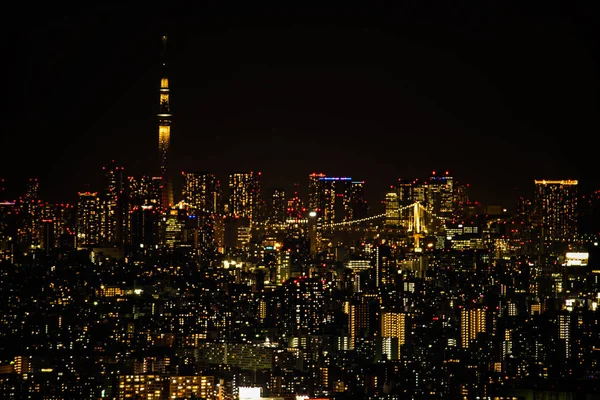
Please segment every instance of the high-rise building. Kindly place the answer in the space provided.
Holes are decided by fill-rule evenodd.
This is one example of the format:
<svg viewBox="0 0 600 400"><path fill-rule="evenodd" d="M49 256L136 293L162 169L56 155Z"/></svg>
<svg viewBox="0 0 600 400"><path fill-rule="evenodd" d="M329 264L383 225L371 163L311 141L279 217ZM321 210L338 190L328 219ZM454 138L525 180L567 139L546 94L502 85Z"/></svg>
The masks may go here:
<svg viewBox="0 0 600 400"><path fill-rule="evenodd" d="M406 314L394 312L385 311L381 313L381 322L380 333L382 340L382 354L386 355L388 359L395 360L399 359L401 346L406 343Z"/></svg>
<svg viewBox="0 0 600 400"><path fill-rule="evenodd" d="M391 187L389 191L386 193L385 200L385 219L384 224L388 227L396 227L400 225L400 203L398 197L398 193L395 187Z"/></svg>
<svg viewBox="0 0 600 400"><path fill-rule="evenodd" d="M255 222L260 218L261 212L261 203L260 172L251 172L247 173L235 173L230 175L229 180L229 194L228 213L233 216L248 218L251 222Z"/></svg>
<svg viewBox="0 0 600 400"><path fill-rule="evenodd" d="M306 210L303 202L300 195L299 185L297 182L294 186L294 191L292 195L287 198L286 219L298 220L303 218L305 214Z"/></svg>
<svg viewBox="0 0 600 400"><path fill-rule="evenodd" d="M345 211L343 219L346 221L362 219L367 217L368 213L368 205L365 198L364 185L365 181L351 181L347 186L344 198L344 207Z"/></svg>
<svg viewBox="0 0 600 400"><path fill-rule="evenodd" d="M464 348L470 347L471 341L476 339L478 334L481 333L486 332L486 308L471 308L473 309L463 308L461 314L461 346Z"/></svg>
<svg viewBox="0 0 600 400"><path fill-rule="evenodd" d="M133 177L131 176L127 178L127 191L126 189L129 205L140 205L144 204L149 205L154 205L156 208L160 206L162 182L162 178L145 175L140 177Z"/></svg>
<svg viewBox="0 0 600 400"><path fill-rule="evenodd" d="M39 197L39 183L37 178L30 178L27 183L24 194L20 196L17 205L17 212L18 216L17 221L16 244L21 248L36 248L40 246L41 242L41 207L42 203Z"/></svg>
<svg viewBox="0 0 600 400"><path fill-rule="evenodd" d="M572 243L576 239L577 233L577 192L578 180L535 180L534 206L540 222L542 226L542 239L547 246Z"/></svg>
<svg viewBox="0 0 600 400"><path fill-rule="evenodd" d="M159 124L159 135L158 140L160 159L160 169L162 181L161 194L161 206L163 211L167 211L170 206L174 204L172 182L170 174L169 161L171 126L171 121L172 115L170 107L170 96L169 81L166 71L166 51L167 37L163 35L162 40L163 45L162 64L162 76L160 81L159 106L158 120Z"/></svg>
<svg viewBox="0 0 600 400"><path fill-rule="evenodd" d="M99 210L100 228L100 242L105 245L117 245L121 243L123 238L123 230L125 217L124 190L124 167L117 165L113 159L108 166L103 166L104 176L104 185L103 192L101 196L101 206Z"/></svg>
<svg viewBox="0 0 600 400"><path fill-rule="evenodd" d="M323 187L319 179L327 176L322 173L313 173L309 175L308 192L308 211L315 211L319 212L322 208L323 198Z"/></svg>
<svg viewBox="0 0 600 400"><path fill-rule="evenodd" d="M100 226L99 213L100 199L97 192L91 192L79 192L78 195L76 226L76 247L83 247L95 245L99 243L100 235Z"/></svg>
<svg viewBox="0 0 600 400"><path fill-rule="evenodd" d="M309 211L315 211L322 220L323 224L328 224L341 221L345 219L346 202L345 197L350 194L352 178L348 177L330 177L320 173L313 173L309 175Z"/></svg>
<svg viewBox="0 0 600 400"><path fill-rule="evenodd" d="M194 210L216 214L221 212L221 190L220 183L214 174L206 172L182 172L184 179L184 185L182 193L183 201Z"/></svg>
<svg viewBox="0 0 600 400"><path fill-rule="evenodd" d="M274 223L278 223L279 224L284 223L287 218L287 200L285 190L282 188L274 188L271 192L270 210L268 216L268 220Z"/></svg>
<svg viewBox="0 0 600 400"><path fill-rule="evenodd" d="M354 302L349 305L349 310L348 319L350 342L350 349L353 350L356 346L358 339L364 337L370 323L369 320L369 307L367 303L363 302Z"/></svg>
<svg viewBox="0 0 600 400"><path fill-rule="evenodd" d="M454 210L454 193L455 195L454 186L454 180L447 170L444 175L439 175L434 170L429 178L428 190L429 188L428 197L428 203L427 205L430 210L437 215L443 218L450 218Z"/></svg>
<svg viewBox="0 0 600 400"><path fill-rule="evenodd" d="M125 229L123 236L123 240L125 244L130 245L137 249L140 244L150 244L156 241L155 237L159 229L158 224L159 219L157 214L160 210L162 178L160 177L144 175L140 177L129 176L127 179L126 190L126 208L124 225Z"/></svg>

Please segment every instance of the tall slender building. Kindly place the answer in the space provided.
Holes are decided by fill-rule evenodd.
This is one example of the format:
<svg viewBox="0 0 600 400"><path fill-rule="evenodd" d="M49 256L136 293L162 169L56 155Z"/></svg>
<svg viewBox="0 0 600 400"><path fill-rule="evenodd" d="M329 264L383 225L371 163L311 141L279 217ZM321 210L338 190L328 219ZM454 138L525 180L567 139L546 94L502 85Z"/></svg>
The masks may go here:
<svg viewBox="0 0 600 400"><path fill-rule="evenodd" d="M545 244L550 246L560 244L566 244L571 243L575 240L577 233L577 192L578 180L534 180L535 186L534 200L535 208L542 226L542 237Z"/></svg>
<svg viewBox="0 0 600 400"><path fill-rule="evenodd" d="M163 45L162 60L162 76L160 82L159 113L157 114L159 123L159 136L158 140L160 159L160 169L162 181L161 196L161 206L164 212L174 203L172 181L170 175L169 161L170 139L170 131L172 115L170 109L170 91L166 68L166 53L167 37L163 35L162 40Z"/></svg>

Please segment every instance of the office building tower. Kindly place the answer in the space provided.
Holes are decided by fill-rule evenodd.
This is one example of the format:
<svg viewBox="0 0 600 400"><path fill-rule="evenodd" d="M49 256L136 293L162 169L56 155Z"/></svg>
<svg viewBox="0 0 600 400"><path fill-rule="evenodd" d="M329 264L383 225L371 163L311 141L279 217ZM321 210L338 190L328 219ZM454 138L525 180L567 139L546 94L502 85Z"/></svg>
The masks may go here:
<svg viewBox="0 0 600 400"><path fill-rule="evenodd" d="M117 165L113 159L110 164L102 167L104 174L104 184L99 212L100 226L100 242L104 245L110 246L121 244L125 221L125 213L124 172L124 167Z"/></svg>
<svg viewBox="0 0 600 400"><path fill-rule="evenodd" d="M145 175L138 177L128 176L125 190L125 215L123 239L124 244L131 245L135 242L134 248L138 248L140 243L150 243L155 239L140 239L144 237L148 238L153 237L154 233L158 231L158 226L153 226L158 224L158 218L155 214L160 211L161 192L162 184L162 177Z"/></svg>
<svg viewBox="0 0 600 400"><path fill-rule="evenodd" d="M384 224L388 227L396 227L400 226L400 205L398 197L398 192L396 188L392 187L386 194L385 199L385 219Z"/></svg>
<svg viewBox="0 0 600 400"><path fill-rule="evenodd" d="M316 211L318 212L322 211L323 203L323 186L319 179L327 176L322 173L313 173L309 175L308 190L308 211Z"/></svg>
<svg viewBox="0 0 600 400"><path fill-rule="evenodd" d="M166 65L166 51L167 37L163 35L162 40L163 45L162 64L162 76L160 80L159 99L159 110L158 114L159 134L158 141L160 160L160 171L162 180L161 193L161 209L166 212L170 206L174 204L171 174L169 166L170 160L169 156L170 150L171 122L172 116L170 105L170 97L169 80L167 76Z"/></svg>
<svg viewBox="0 0 600 400"><path fill-rule="evenodd" d="M148 204L144 205L134 205L130 211L129 215L128 230L128 239L127 243L133 251L138 251L145 252L156 248L159 244L161 236L160 225L161 217L162 213L158 206L153 204Z"/></svg>
<svg viewBox="0 0 600 400"><path fill-rule="evenodd" d="M398 202L400 209L398 216L400 221L400 225L405 227L409 227L410 215L410 210L407 206L415 202L416 200L416 186L418 186L419 181L399 178L397 184Z"/></svg>
<svg viewBox="0 0 600 400"><path fill-rule="evenodd" d="M542 239L546 246L563 245L571 243L576 239L577 233L577 194L578 180L535 180L534 206L542 229Z"/></svg>
<svg viewBox="0 0 600 400"><path fill-rule="evenodd" d="M454 188L454 180L447 170L443 176L433 171L428 183L428 208L435 214L442 218L449 219L454 211L454 197L455 193Z"/></svg>
<svg viewBox="0 0 600 400"><path fill-rule="evenodd" d="M300 195L299 185L297 182L294 186L294 190L291 196L289 196L287 200L286 219L298 220L303 218L307 210L306 209Z"/></svg>
<svg viewBox="0 0 600 400"><path fill-rule="evenodd" d="M17 221L16 243L21 249L32 248L38 248L41 244L41 201L39 197L39 183L37 178L30 178L27 183L23 195L19 197L16 206L18 216Z"/></svg>
<svg viewBox="0 0 600 400"><path fill-rule="evenodd" d="M100 199L97 192L91 192L87 191L78 193L77 213L76 222L76 246L79 248L97 245L100 239L100 220L99 215Z"/></svg>
<svg viewBox="0 0 600 400"><path fill-rule="evenodd" d="M268 215L268 220L274 223L280 224L285 222L287 218L287 200L285 190L281 188L274 188L271 192L269 212Z"/></svg>
<svg viewBox="0 0 600 400"><path fill-rule="evenodd" d="M260 172L251 172L247 173L239 173L231 174L229 178L229 193L228 214L232 216L243 217L247 218L252 222L259 220L261 213L261 197Z"/></svg>
<svg viewBox="0 0 600 400"><path fill-rule="evenodd" d="M343 221L359 220L367 217L368 213L368 205L365 196L364 186L365 182L363 181L350 181L346 188L346 192L344 198L344 214Z"/></svg>
<svg viewBox="0 0 600 400"><path fill-rule="evenodd" d="M160 207L162 182L162 178L153 176L144 175L140 177L135 177L131 176L127 178L127 186L126 191L129 205L153 205L157 208Z"/></svg>
<svg viewBox="0 0 600 400"><path fill-rule="evenodd" d="M348 177L330 177L320 173L313 173L309 175L309 211L315 211L322 220L324 224L328 224L342 221L344 218L346 207L345 197L350 194L352 178Z"/></svg>
<svg viewBox="0 0 600 400"><path fill-rule="evenodd" d="M220 183L214 174L206 172L182 172L184 179L184 185L182 194L183 200L191 209L203 212L214 214L221 212L221 190Z"/></svg>

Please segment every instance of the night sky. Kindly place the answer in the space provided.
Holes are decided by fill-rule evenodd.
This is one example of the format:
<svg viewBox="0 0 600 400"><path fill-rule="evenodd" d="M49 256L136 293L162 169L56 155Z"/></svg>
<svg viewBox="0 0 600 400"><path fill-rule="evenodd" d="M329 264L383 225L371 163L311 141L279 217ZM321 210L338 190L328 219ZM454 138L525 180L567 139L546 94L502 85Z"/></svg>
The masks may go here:
<svg viewBox="0 0 600 400"><path fill-rule="evenodd" d="M261 170L265 189L289 186L296 181L305 186L311 171L366 180L367 197L373 202L383 199L386 188L401 178L427 178L432 170L450 171L457 181L470 184L474 200L513 208L518 194L529 195L535 179L579 179L582 192L599 188L596 138L599 132L598 32L590 2L541 3L525 7L502 2L460 2L408 2L416 5L384 9L260 9L255 5L240 9L230 3L192 8L142 9L95 7L45 10L8 16L3 28L4 96L0 175L6 179L7 196L21 190L28 177L39 177L42 197L49 201L72 201L78 190L97 187L103 166L113 159L124 165L127 175L158 174L157 123L161 35L169 36L169 73L171 85L173 171L207 171L217 173L225 186L227 173Z"/></svg>

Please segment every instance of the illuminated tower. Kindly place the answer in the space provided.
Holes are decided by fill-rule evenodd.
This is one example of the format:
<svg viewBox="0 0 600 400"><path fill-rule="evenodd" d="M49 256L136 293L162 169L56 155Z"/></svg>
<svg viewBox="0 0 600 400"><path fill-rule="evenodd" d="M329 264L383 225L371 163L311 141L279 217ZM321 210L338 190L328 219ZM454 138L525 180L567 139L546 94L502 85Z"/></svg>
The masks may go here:
<svg viewBox="0 0 600 400"><path fill-rule="evenodd" d="M170 109L170 101L169 97L170 93L168 79L166 71L166 49L167 37L163 35L162 39L163 47L162 68L163 72L160 82L159 111L158 115L159 125L159 134L158 143L159 147L161 176L162 180L161 201L161 206L164 212L173 204L173 194L172 181L170 175L170 170L168 165L169 161L170 137L171 119L172 115Z"/></svg>

